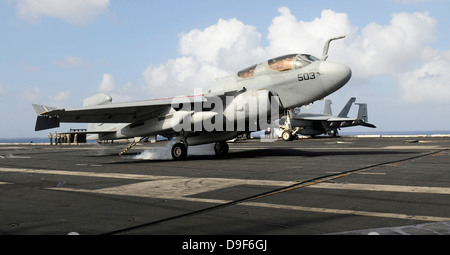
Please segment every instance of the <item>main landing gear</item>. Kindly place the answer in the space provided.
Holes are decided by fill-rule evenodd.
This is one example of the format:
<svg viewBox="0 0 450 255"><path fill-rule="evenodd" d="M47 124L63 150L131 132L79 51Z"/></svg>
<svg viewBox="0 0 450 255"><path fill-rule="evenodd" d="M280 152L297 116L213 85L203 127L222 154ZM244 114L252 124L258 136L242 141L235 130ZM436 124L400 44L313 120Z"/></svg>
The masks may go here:
<svg viewBox="0 0 450 255"><path fill-rule="evenodd" d="M175 160L182 160L186 159L188 151L188 144L182 141L179 141L173 145L171 149L171 155L174 161ZM220 142L216 142L214 145L214 151L216 156L222 156L226 155L229 151L229 145L225 142L227 141L222 141ZM144 140L149 137L142 137L142 138L138 140L136 139L126 148L121 152L118 154L122 155L127 151L140 142Z"/></svg>
<svg viewBox="0 0 450 255"><path fill-rule="evenodd" d="M177 143L173 145L171 151L172 158L175 160L182 160L186 158L187 154L187 147L185 144L181 143Z"/></svg>
<svg viewBox="0 0 450 255"><path fill-rule="evenodd" d="M173 160L184 160L187 156L188 147L186 144L182 143L176 143L172 146L171 153ZM218 156L222 156L226 155L229 151L229 145L224 141L220 142L216 142L214 146L215 155Z"/></svg>
<svg viewBox="0 0 450 255"><path fill-rule="evenodd" d="M224 141L222 142L216 142L214 148L214 149L216 156L222 156L226 155L229 151L229 147L227 143Z"/></svg>

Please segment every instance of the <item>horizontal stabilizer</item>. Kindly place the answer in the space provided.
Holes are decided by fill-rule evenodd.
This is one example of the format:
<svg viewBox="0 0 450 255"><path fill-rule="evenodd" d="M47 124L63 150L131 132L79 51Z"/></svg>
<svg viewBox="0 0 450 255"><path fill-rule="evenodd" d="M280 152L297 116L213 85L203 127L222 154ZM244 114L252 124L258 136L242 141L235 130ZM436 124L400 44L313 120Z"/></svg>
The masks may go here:
<svg viewBox="0 0 450 255"><path fill-rule="evenodd" d="M60 127L60 121L58 117L40 116L38 116L37 119L35 129L35 131L39 131L53 128Z"/></svg>
<svg viewBox="0 0 450 255"><path fill-rule="evenodd" d="M364 122L359 125L372 128L376 128L376 126L370 123L369 123Z"/></svg>
<svg viewBox="0 0 450 255"><path fill-rule="evenodd" d="M372 124L368 123L365 123L360 125L372 128L376 128L376 126Z"/></svg>

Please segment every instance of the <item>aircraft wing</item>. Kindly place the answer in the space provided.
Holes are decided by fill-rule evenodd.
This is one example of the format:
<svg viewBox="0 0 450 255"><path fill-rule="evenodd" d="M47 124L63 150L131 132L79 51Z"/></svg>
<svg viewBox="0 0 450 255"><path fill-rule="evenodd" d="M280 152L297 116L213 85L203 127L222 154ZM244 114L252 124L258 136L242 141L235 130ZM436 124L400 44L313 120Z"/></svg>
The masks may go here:
<svg viewBox="0 0 450 255"><path fill-rule="evenodd" d="M298 116L292 119L304 120L317 121L340 122L347 121L353 121L357 119L353 118L345 118L332 116L328 115L318 116L300 116L302 115Z"/></svg>
<svg viewBox="0 0 450 255"><path fill-rule="evenodd" d="M304 117L298 116L293 118L294 119L300 120L304 120L321 121L326 121L331 117L327 116L318 116Z"/></svg>
<svg viewBox="0 0 450 255"><path fill-rule="evenodd" d="M327 119L327 121L332 122L339 122L350 121L354 121L357 119L353 118L347 118L343 117L345 118L339 117L331 117Z"/></svg>
<svg viewBox="0 0 450 255"><path fill-rule="evenodd" d="M102 105L86 106L77 108L65 109L58 109L54 107L33 104L33 107L38 115L35 130L37 131L51 128L58 127L60 122L87 123L138 123L153 118L161 117L161 115L169 112L172 106L177 107L181 104L194 102L194 97L196 97L195 102L205 101L207 99L202 95L198 96L190 96L140 101Z"/></svg>
<svg viewBox="0 0 450 255"><path fill-rule="evenodd" d="M304 120L321 121L326 121L331 117L333 116L329 115L319 114L309 113L302 113L295 115L292 119L300 120Z"/></svg>

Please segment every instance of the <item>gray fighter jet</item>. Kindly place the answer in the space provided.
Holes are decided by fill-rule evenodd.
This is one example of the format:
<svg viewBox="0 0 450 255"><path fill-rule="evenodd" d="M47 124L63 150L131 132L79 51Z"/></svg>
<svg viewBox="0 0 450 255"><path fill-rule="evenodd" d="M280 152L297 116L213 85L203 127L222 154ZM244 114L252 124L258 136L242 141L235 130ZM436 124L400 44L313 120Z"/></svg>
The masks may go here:
<svg viewBox="0 0 450 255"><path fill-rule="evenodd" d="M296 108L287 115L284 122L280 125L280 129L282 140L289 141L294 139L297 133L307 136L315 137L316 135L325 134L333 135L334 137L338 137L338 129L346 127L357 126L364 126L372 128L376 128L375 125L368 123L368 119L367 104L363 103L357 103L359 107L357 118L351 118L347 117L350 109L356 98L352 96L338 115L337 117L332 114L331 106L332 102L328 98L325 102L322 114L308 113L298 113L299 108Z"/></svg>
<svg viewBox="0 0 450 255"><path fill-rule="evenodd" d="M41 105L32 104L38 116L35 128L36 131L59 127L60 122L91 123L88 127L88 134L96 133L99 140L109 140L140 137L144 139L152 136L161 135L176 141L171 150L173 159L180 160L186 158L188 146L211 143L215 143L215 153L220 156L228 152L227 141L245 133L263 130L290 109L311 103L336 91L346 84L351 77L351 69L344 64L327 61L329 44L333 40L345 38L341 36L325 42L321 59L308 54L291 54L271 59L244 69L232 76L217 80L215 86L205 91L194 91L194 95L113 104L110 96L101 93L85 100L83 106L78 108L62 109ZM127 149L133 147L133 142Z"/></svg>

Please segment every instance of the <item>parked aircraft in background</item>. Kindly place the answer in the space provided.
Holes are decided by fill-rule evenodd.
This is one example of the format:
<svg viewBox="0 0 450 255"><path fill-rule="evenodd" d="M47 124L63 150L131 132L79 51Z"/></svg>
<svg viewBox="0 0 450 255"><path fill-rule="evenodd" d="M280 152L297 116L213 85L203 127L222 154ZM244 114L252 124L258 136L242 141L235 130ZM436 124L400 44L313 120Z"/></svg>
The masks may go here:
<svg viewBox="0 0 450 255"><path fill-rule="evenodd" d="M89 123L88 133L97 133L97 138L101 140L109 140L140 137L144 139L151 136L161 135L176 141L171 150L172 158L177 160L184 159L187 155L188 146L211 143L215 143L215 153L219 155L226 154L228 150L227 140L232 139L242 134L265 129L273 121L286 114L286 110L309 104L334 92L346 84L351 77L351 69L344 64L326 61L330 42L345 37L330 38L325 44L321 59L308 54L293 54L281 56L249 67L240 71L235 75L218 80L214 87L191 96L183 96L134 102L118 103L113 104L111 97L105 94L100 94L87 99L82 107L67 109L59 109L42 105L32 105L38 115L35 131L58 127L60 122ZM135 144L131 143L129 148Z"/></svg>
<svg viewBox="0 0 450 255"><path fill-rule="evenodd" d="M331 104L333 103L328 98L325 102L322 114L310 113L302 113L298 112L299 108L296 108L287 115L285 121L280 127L281 136L283 140L288 141L293 140L293 139L297 133L308 136L315 137L316 135L325 134L333 135L334 137L338 136L338 129L346 127L357 126L364 126L372 128L376 128L375 125L368 123L368 119L367 104L363 103L357 103L359 106L358 114L356 118L351 118L347 117L350 109L356 98L352 96L337 116L332 115Z"/></svg>

